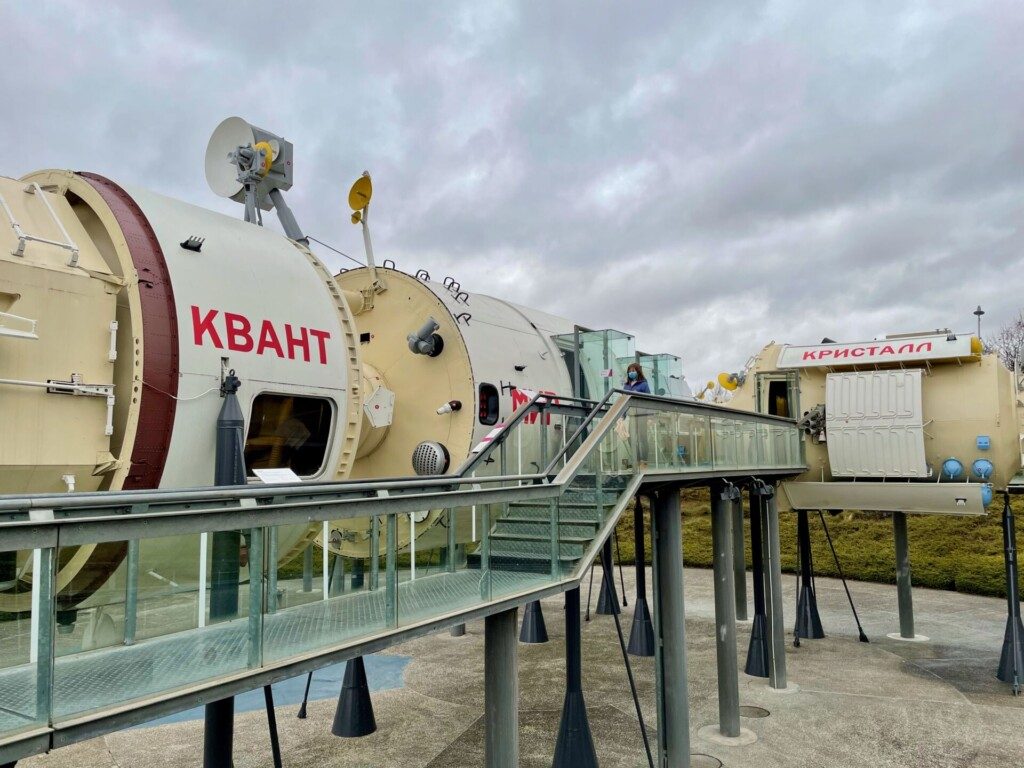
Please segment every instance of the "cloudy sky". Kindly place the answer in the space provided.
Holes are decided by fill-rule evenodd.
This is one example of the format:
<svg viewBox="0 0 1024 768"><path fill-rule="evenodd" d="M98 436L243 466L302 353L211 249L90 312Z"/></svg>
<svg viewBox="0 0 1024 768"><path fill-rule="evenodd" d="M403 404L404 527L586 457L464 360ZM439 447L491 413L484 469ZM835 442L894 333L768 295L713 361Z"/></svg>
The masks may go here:
<svg viewBox="0 0 1024 768"><path fill-rule="evenodd" d="M740 365L767 341L815 342L825 335L845 340L934 327L973 328L979 302L991 331L1024 307L1024 56L1024 4L1014 0L932 2L516 2L365 3L57 2L5 0L0 7L3 174L16 176L44 166L91 170L239 216L240 207L212 196L202 173L208 135L223 117L238 114L295 142L296 184L288 198L305 230L361 258L360 232L347 221L346 188L364 168L376 182L372 217L375 251L409 272L425 267L436 278L453 274L465 287L545 309L585 325L630 331L645 351L679 353L691 382ZM345 260L319 248L333 268Z"/></svg>

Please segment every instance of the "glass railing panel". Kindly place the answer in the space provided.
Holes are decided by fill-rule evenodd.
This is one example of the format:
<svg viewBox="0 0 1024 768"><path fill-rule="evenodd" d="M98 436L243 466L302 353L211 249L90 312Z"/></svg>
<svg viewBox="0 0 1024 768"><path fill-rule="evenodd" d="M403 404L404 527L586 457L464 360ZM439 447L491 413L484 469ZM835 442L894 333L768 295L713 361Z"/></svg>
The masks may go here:
<svg viewBox="0 0 1024 768"><path fill-rule="evenodd" d="M268 583L268 611L272 613L279 608L289 608L321 600L329 588L328 580L331 572L330 553L326 553L313 539L323 530L318 524L311 526L279 526L268 529L267 579ZM329 526L322 538L329 540L331 535Z"/></svg>
<svg viewBox="0 0 1024 768"><path fill-rule="evenodd" d="M738 440L734 422L724 417L715 415L710 417L713 448L713 468L718 469L732 469L737 467Z"/></svg>
<svg viewBox="0 0 1024 768"><path fill-rule="evenodd" d="M491 512L496 505L478 505L475 511L478 519L474 526L472 508L461 507L444 510L439 524L426 535L422 546L417 546L416 574L408 573L406 559L400 556L398 562L400 574L397 592L397 626L406 626L455 612L468 610L486 603L491 599L491 582L494 559L488 551L493 527ZM478 540L473 542L474 527Z"/></svg>
<svg viewBox="0 0 1024 768"><path fill-rule="evenodd" d="M265 552L263 529L253 529L95 544L86 567L78 572L80 588L72 581L58 605L53 672L52 716L55 721L172 690L259 665L259 655L263 570L258 567L253 588L249 589L249 562L262 564ZM58 561L67 564L85 550L69 546L58 551Z"/></svg>
<svg viewBox="0 0 1024 768"><path fill-rule="evenodd" d="M0 682L0 738L48 724L50 705L50 651L54 627L53 575L54 549L0 551Z"/></svg>
<svg viewBox="0 0 1024 768"><path fill-rule="evenodd" d="M337 645L382 631L388 627L386 561L388 526L384 517L369 517L366 524L367 533L356 540L341 540L339 530L330 529L327 538L333 544L326 552L316 544L309 549L300 541L297 546L281 547L282 541L289 532L289 526L268 529L268 540L280 551L277 557L267 556L267 582L262 629L262 659L264 664Z"/></svg>

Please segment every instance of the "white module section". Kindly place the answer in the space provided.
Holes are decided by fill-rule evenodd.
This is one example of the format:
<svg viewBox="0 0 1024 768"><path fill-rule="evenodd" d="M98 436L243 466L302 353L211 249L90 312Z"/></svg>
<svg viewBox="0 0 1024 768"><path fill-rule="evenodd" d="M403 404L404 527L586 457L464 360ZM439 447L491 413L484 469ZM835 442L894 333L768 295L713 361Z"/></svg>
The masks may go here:
<svg viewBox="0 0 1024 768"><path fill-rule="evenodd" d="M888 478L921 478L929 475L925 457L922 403L921 370L903 370L828 374L826 381L826 432L830 467L833 475L839 477Z"/></svg>

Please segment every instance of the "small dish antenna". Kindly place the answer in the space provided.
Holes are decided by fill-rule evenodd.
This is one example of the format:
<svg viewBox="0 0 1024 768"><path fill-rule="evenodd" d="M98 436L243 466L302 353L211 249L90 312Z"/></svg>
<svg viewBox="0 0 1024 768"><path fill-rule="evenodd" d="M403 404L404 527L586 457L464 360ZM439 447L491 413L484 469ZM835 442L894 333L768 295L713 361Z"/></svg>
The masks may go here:
<svg viewBox="0 0 1024 768"><path fill-rule="evenodd" d="M372 181L367 171L352 184L348 198L350 208L354 211L361 211L367 207L372 197Z"/></svg>
<svg viewBox="0 0 1024 768"><path fill-rule="evenodd" d="M737 374L723 372L718 375L717 380L719 385L726 391L735 391L741 383L740 378Z"/></svg>
<svg viewBox="0 0 1024 768"><path fill-rule="evenodd" d="M205 159L205 173L208 184L214 194L245 204L245 220L262 225L261 210L268 211L275 208L288 237L301 242L307 242L285 201L282 192L291 188L293 181L293 145L288 141L270 132L252 125L241 117L228 117L215 128L208 143Z"/></svg>

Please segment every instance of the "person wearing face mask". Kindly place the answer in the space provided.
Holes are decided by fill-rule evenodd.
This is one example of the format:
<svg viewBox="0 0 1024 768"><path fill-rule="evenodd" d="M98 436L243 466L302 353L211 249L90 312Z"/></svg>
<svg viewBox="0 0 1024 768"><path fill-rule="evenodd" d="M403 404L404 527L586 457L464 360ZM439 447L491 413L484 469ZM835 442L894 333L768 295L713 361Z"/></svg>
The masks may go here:
<svg viewBox="0 0 1024 768"><path fill-rule="evenodd" d="M626 380L622 388L628 391L649 394L651 391L640 364L634 362L627 367Z"/></svg>
<svg viewBox="0 0 1024 768"><path fill-rule="evenodd" d="M632 439L635 443L635 456L640 470L646 469L648 462L648 416L638 413L633 419ZM626 380L623 385L623 389L629 392L644 393L650 394L650 387L643 373L642 366L635 362L628 366L626 374Z"/></svg>

